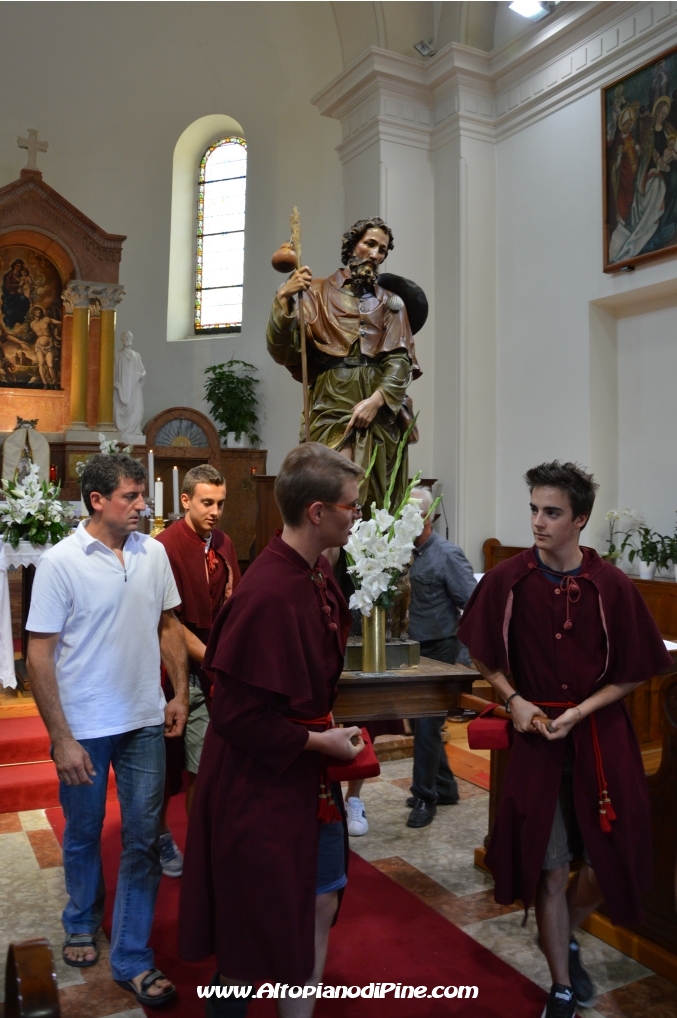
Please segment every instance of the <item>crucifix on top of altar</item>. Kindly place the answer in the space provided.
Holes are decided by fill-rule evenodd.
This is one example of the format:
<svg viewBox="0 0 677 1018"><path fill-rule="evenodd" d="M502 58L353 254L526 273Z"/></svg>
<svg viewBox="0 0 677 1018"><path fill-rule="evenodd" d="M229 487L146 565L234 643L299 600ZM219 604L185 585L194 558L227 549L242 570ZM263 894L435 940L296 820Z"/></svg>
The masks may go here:
<svg viewBox="0 0 677 1018"><path fill-rule="evenodd" d="M27 151L27 162L18 179L0 189L0 441L15 429L17 418L33 421L50 444L50 462L54 466L66 497L77 497L76 463L91 446L99 447L99 431L112 438L120 438L114 422L114 391L116 307L126 293L118 278L124 236L107 233L44 182L36 157L48 151L48 143L39 139L37 130L29 129L26 137L17 138L18 147ZM144 435L124 436L127 443L145 445Z"/></svg>

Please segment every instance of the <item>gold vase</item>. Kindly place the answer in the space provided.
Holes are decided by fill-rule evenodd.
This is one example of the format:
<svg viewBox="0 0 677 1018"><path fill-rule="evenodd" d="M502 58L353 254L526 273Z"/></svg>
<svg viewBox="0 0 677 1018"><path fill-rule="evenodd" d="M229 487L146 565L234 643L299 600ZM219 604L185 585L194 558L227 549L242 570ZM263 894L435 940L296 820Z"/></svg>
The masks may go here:
<svg viewBox="0 0 677 1018"><path fill-rule="evenodd" d="M362 617L362 671L374 673L386 671L386 613L384 608L373 606L370 615Z"/></svg>

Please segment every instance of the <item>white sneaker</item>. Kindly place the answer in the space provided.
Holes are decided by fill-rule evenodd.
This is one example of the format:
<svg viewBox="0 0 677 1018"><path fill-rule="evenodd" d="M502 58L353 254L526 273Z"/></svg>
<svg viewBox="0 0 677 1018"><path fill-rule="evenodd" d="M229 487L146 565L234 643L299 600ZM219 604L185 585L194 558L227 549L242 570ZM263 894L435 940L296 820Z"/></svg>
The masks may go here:
<svg viewBox="0 0 677 1018"><path fill-rule="evenodd" d="M182 875L183 861L183 855L174 841L171 832L168 831L160 835L159 840L161 866L163 875L170 877L177 878Z"/></svg>
<svg viewBox="0 0 677 1018"><path fill-rule="evenodd" d="M369 831L369 825L366 816L364 804L359 797L350 797L346 801L347 826L349 835L354 837L363 836Z"/></svg>

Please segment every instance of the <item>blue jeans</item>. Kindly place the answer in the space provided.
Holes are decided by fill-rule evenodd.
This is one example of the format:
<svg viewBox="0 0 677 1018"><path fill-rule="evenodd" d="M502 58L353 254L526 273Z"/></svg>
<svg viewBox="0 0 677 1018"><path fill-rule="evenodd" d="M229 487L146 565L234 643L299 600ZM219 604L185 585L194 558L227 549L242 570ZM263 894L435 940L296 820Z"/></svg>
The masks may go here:
<svg viewBox="0 0 677 1018"><path fill-rule="evenodd" d="M103 918L105 893L100 848L110 764L114 768L122 820L122 850L114 906L110 960L113 979L128 980L154 967L153 952L148 946L161 872L158 837L165 773L164 728L162 724L108 737L78 740L90 757L96 773L92 785L60 786L60 800L66 820L63 847L64 869L69 900L62 917L65 933L95 933Z"/></svg>
<svg viewBox="0 0 677 1018"><path fill-rule="evenodd" d="M439 798L452 799L458 797L458 788L457 783L448 763L442 740L441 731L446 716L426 717L410 721L414 734L414 747L413 778L411 789L413 795L435 805ZM421 642L421 655L451 664L456 663L461 647L459 640L455 637Z"/></svg>

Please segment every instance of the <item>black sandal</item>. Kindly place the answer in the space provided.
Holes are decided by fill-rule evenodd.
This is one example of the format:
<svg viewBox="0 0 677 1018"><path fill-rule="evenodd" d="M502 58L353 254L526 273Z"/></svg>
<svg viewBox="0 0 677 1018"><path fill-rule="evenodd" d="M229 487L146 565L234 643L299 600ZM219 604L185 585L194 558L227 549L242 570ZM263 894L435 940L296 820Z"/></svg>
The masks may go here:
<svg viewBox="0 0 677 1018"><path fill-rule="evenodd" d="M92 966L98 962L99 958L99 954L95 938L95 934L73 933L67 935L62 948L62 956L65 963L72 967L82 968ZM65 954L65 950L70 947L77 948L84 948L93 947L95 952L95 958L88 960L74 960L70 958Z"/></svg>
<svg viewBox="0 0 677 1018"><path fill-rule="evenodd" d="M116 984L134 995L138 1003L151 1008L163 1006L173 1000L177 995L176 987L172 984L159 995L151 995L147 993L151 986L160 979L168 978L161 971L155 968L148 972L141 982L139 991L131 980L115 980Z"/></svg>

